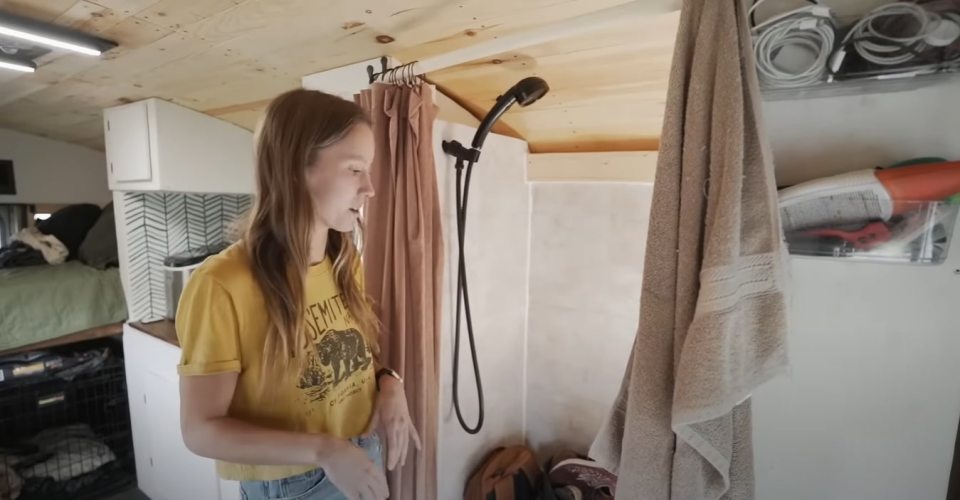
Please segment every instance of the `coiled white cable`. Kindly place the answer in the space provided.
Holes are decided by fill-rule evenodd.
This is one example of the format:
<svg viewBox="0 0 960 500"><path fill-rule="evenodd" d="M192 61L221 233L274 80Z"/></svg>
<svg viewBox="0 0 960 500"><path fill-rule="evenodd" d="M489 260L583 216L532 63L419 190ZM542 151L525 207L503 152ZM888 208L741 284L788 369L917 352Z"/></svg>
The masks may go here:
<svg viewBox="0 0 960 500"><path fill-rule="evenodd" d="M796 88L814 85L826 80L828 62L834 47L837 25L830 9L824 6L816 5L794 10L772 18L758 25L752 29L754 48L759 79L762 85L769 88ZM809 65L803 68L791 70L777 64L776 58L786 46L804 49L814 56ZM760 0L751 7L751 12L764 1Z"/></svg>
<svg viewBox="0 0 960 500"><path fill-rule="evenodd" d="M842 41L842 47L852 42L852 46L863 59L872 63L883 66L899 65L913 60L917 54L929 48L924 40L932 32L931 28L942 19L939 15L913 3L899 2L879 6L862 18L854 25ZM875 21L894 16L910 16L916 21L917 29L914 34L897 36L880 33L876 27ZM909 25L905 21L902 25Z"/></svg>

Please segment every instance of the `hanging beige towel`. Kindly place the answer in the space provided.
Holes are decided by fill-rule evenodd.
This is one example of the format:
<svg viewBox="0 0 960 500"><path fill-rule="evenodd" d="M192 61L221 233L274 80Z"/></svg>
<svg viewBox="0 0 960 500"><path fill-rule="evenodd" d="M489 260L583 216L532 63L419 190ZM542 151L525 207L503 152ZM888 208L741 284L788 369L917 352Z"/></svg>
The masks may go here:
<svg viewBox="0 0 960 500"><path fill-rule="evenodd" d="M771 158L760 121L759 94L744 5L738 0L688 0L684 3L672 68L651 212L638 332L618 399L590 450L593 457L619 474L616 500L645 500L748 499L754 497L754 487L749 396L754 389L786 367L785 264Z"/></svg>

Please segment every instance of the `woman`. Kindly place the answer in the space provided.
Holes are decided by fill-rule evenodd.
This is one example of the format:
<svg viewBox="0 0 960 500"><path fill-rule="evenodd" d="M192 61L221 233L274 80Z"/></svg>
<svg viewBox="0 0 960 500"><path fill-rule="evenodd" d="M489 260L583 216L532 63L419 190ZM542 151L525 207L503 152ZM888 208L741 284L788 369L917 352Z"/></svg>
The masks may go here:
<svg viewBox="0 0 960 500"><path fill-rule="evenodd" d="M412 426L399 374L378 365L378 322L363 290L359 255L353 236L363 204L374 194L369 174L374 153L374 135L361 107L318 91L296 90L280 95L270 104L257 135L257 203L249 226L242 240L207 261L195 272L183 293L177 314L177 331L183 353L180 366L181 425L186 446L195 454L216 459L219 476L240 482L244 499L381 500L388 496L378 436L369 432L377 426L387 442L387 465L391 470L405 462L410 441L420 448L419 438Z"/></svg>

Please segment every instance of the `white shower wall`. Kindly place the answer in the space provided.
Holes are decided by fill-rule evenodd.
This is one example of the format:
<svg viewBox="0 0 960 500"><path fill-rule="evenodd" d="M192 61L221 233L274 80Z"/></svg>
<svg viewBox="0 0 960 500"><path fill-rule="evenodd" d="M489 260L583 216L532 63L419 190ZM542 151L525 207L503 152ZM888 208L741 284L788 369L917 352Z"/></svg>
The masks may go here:
<svg viewBox="0 0 960 500"><path fill-rule="evenodd" d="M527 144L520 140L494 135L488 136L480 161L475 167L469 196L466 253L471 302L481 374L485 392L486 420L479 435L469 435L461 429L453 409L452 387L456 276L457 255L454 160L442 153L441 140L456 140L469 145L476 128L438 120L433 131L444 228L445 256L440 376L440 420L438 454L438 499L460 499L469 474L489 451L499 445L520 443L524 440L527 303L530 221L530 189L526 182ZM476 392L464 323L462 327L460 367L460 400L467 422L473 426L477 416Z"/></svg>
<svg viewBox="0 0 960 500"><path fill-rule="evenodd" d="M543 461L562 448L585 453L610 409L620 385L636 332L652 186L646 183L544 183L532 184L533 203L531 253L530 300L527 370L527 434L530 443Z"/></svg>
<svg viewBox="0 0 960 500"><path fill-rule="evenodd" d="M438 451L438 499L460 499L469 474L494 447L528 442L543 461L560 448L585 452L609 410L618 389L635 334L652 184L636 183L570 182L527 183L528 145L523 141L497 135L489 135L473 176L469 199L466 255L478 354L485 395L486 418L482 432L471 436L461 429L453 408L452 388L457 241L456 237L454 160L442 152L441 141L454 139L469 145L476 128L438 119L433 132L444 229L445 255L440 363L440 417ZM460 399L468 424L476 423L477 400L464 323L462 327L460 366Z"/></svg>
<svg viewBox="0 0 960 500"><path fill-rule="evenodd" d="M478 353L486 400L486 420L482 432L474 437L461 430L452 406L453 327L456 274L455 168L453 160L442 153L440 141L454 139L467 144L472 138L475 128L439 121L434 132L446 247L441 361L438 499L460 499L469 474L490 450L500 445L529 443L542 461L561 448L585 452L610 408L620 384L635 334L652 187L650 183L554 182L526 183L527 147L525 142L492 134L486 142L480 163L475 167L469 199L466 254ZM467 422L473 424L476 418L476 396L464 325L461 338L460 395Z"/></svg>

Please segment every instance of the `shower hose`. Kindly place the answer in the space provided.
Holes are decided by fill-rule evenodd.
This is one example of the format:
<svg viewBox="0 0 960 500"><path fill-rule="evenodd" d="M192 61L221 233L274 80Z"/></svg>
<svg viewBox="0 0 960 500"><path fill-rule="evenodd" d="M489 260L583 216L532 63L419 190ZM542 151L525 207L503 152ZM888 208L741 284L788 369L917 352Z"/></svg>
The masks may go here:
<svg viewBox="0 0 960 500"><path fill-rule="evenodd" d="M457 285L457 298L455 328L455 338L453 364L453 395L455 412L460 424L468 434L477 434L482 427L484 420L484 399L475 341L468 290L464 247L465 239L467 204L470 182L474 161L468 163L464 173L464 160L458 158L456 164L456 181L457 231L459 251L458 256ZM478 417L476 425L472 427L466 423L460 406L459 389L459 369L461 330L461 311L463 311L466 321L468 339L476 384L478 403Z"/></svg>

